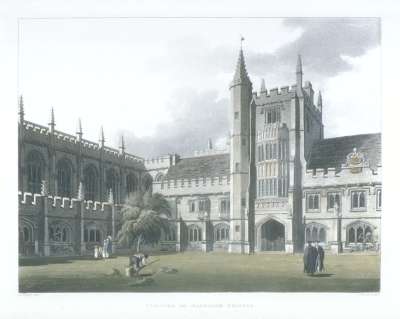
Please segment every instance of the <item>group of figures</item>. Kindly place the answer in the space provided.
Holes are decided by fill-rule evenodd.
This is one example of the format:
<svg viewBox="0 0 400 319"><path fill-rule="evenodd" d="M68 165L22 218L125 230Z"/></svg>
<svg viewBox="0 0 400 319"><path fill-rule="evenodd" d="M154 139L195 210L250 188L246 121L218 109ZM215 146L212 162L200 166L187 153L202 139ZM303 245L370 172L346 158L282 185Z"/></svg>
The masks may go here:
<svg viewBox="0 0 400 319"><path fill-rule="evenodd" d="M305 248L303 257L304 265L304 272L309 275L312 275L317 272L321 272L325 269L324 266L324 257L325 253L323 248L318 241L313 243L310 240Z"/></svg>
<svg viewBox="0 0 400 319"><path fill-rule="evenodd" d="M110 258L110 257L112 253L112 240L111 236L107 236L104 240L103 242L103 246L94 245L94 258L97 259L101 258L105 259Z"/></svg>

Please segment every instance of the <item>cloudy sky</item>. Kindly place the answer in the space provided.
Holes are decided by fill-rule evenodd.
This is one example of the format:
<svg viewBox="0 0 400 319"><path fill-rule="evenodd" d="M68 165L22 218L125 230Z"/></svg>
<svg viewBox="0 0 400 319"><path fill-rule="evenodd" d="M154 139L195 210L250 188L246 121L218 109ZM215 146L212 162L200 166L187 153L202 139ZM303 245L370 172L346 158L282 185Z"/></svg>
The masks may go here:
<svg viewBox="0 0 400 319"><path fill-rule="evenodd" d="M195 150L205 149L208 138L212 138L218 147L223 148L229 129L229 83L233 75L238 53L241 34L246 38L243 44L247 66L254 89L258 90L261 78L265 78L267 89L295 83L295 65L298 52L303 56L304 80L310 80L315 90L321 90L323 94L325 131L327 137L381 131L380 88L380 27L378 19L185 19L113 18L107 19L26 19L20 20L19 37L19 93L24 95L27 120L47 125L51 106L55 109L57 129L74 134L79 116L82 121L85 138L97 141L100 128L103 124L108 146L118 146L119 134L124 134L129 151L140 156L149 157L172 152L189 155Z"/></svg>

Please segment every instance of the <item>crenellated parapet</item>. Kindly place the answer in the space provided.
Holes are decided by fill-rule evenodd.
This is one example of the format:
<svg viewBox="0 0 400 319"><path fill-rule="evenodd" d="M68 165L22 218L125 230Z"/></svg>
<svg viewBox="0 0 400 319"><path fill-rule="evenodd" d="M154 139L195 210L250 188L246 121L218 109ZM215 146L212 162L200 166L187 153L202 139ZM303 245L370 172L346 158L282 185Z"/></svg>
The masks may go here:
<svg viewBox="0 0 400 319"><path fill-rule="evenodd" d="M219 193L229 192L230 188L230 176L219 176L215 177L194 178L188 179L165 179L160 182L153 182L153 191L161 193L167 196L190 194Z"/></svg>
<svg viewBox="0 0 400 319"><path fill-rule="evenodd" d="M167 169L172 166L173 166L180 160L180 156L177 154L167 154L169 155L164 155L154 158L144 160L144 164L147 170L156 170Z"/></svg>
<svg viewBox="0 0 400 319"><path fill-rule="evenodd" d="M54 139L54 147L69 151L71 153L77 153L80 148L83 156L87 156L91 157L100 158L100 154L103 153L103 158L106 160L122 162L125 164L131 165L137 168L144 169L144 159L138 156L124 152L122 153L117 149L106 146L103 147L98 143L87 140L74 135L68 134L57 130L51 131L48 127L24 120L21 125L24 133L24 140L27 142L37 142L43 145L49 144L49 138L51 135Z"/></svg>
<svg viewBox="0 0 400 319"><path fill-rule="evenodd" d="M296 92L296 85L294 85L290 87L289 86L277 87L269 89L270 90L266 89L261 92L254 92L253 95L257 100L265 100L272 99L275 97L279 96L285 98L291 98L293 97L295 92Z"/></svg>
<svg viewBox="0 0 400 319"><path fill-rule="evenodd" d="M111 212L114 205L115 211L118 215L121 209L119 205L115 205L109 202L102 202L87 200L82 200L75 198L70 198L55 196L44 196L40 194L32 194L28 192L19 192L19 211L21 215L27 212L34 212L38 214L42 213L45 201L47 201L48 216L54 216L73 217L82 209L85 217L109 218Z"/></svg>
<svg viewBox="0 0 400 319"><path fill-rule="evenodd" d="M304 182L304 187L325 186L337 185L352 184L360 184L381 183L381 166L377 166L376 168L371 168L366 165L362 167L358 170L354 172L354 168L344 165L340 168L324 168L308 169L305 171Z"/></svg>
<svg viewBox="0 0 400 319"><path fill-rule="evenodd" d="M297 92L297 84L290 86L277 87L269 89L262 88L261 92L253 92L253 97L254 101L257 106L261 106L283 102L287 102L293 99ZM303 96L307 101L306 105L310 105L317 115L322 113L322 105L314 105L314 91L311 82L306 81L303 88L302 92L304 93ZM318 101L321 101L321 98L319 94Z"/></svg>

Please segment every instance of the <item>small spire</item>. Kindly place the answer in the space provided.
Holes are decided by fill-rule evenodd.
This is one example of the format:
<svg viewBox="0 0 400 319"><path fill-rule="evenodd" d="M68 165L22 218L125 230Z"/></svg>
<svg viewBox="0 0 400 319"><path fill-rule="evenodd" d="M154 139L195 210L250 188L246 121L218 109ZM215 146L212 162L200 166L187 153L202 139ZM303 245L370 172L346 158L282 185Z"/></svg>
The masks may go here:
<svg viewBox="0 0 400 319"><path fill-rule="evenodd" d="M76 133L78 136L82 136L83 135L82 126L81 120L82 119L78 118L77 130Z"/></svg>
<svg viewBox="0 0 400 319"><path fill-rule="evenodd" d="M103 126L101 126L100 130L99 141L100 145L101 143L101 147L104 147L105 142L104 133Z"/></svg>
<svg viewBox="0 0 400 319"><path fill-rule="evenodd" d="M234 76L233 81L234 82L250 82L246 68L244 56L243 51L241 46L239 53L239 55L238 59Z"/></svg>
<svg viewBox="0 0 400 319"><path fill-rule="evenodd" d="M19 111L18 113L19 115L20 122L21 124L24 120L24 114L25 116L24 107L23 97L24 96L20 95L19 104Z"/></svg>
<svg viewBox="0 0 400 319"><path fill-rule="evenodd" d="M44 196L48 196L48 191L47 182L44 180L42 180L41 185L41 195Z"/></svg>
<svg viewBox="0 0 400 319"><path fill-rule="evenodd" d="M55 121L54 109L52 106L51 111L49 125L52 133L53 131L54 133L55 124L56 126Z"/></svg>
<svg viewBox="0 0 400 319"><path fill-rule="evenodd" d="M317 106L320 111L322 110L322 98L321 91L319 91L318 94Z"/></svg>
<svg viewBox="0 0 400 319"><path fill-rule="evenodd" d="M84 191L83 184L81 181L79 184L78 190L78 194L77 199L79 200L83 200L84 198Z"/></svg>
<svg viewBox="0 0 400 319"><path fill-rule="evenodd" d="M302 55L298 54L297 63L296 69L296 73L300 73L303 74L302 67L302 61L301 56Z"/></svg>
<svg viewBox="0 0 400 319"><path fill-rule="evenodd" d="M260 94L265 93L267 92L264 78L262 78L261 83L260 90Z"/></svg>
<svg viewBox="0 0 400 319"><path fill-rule="evenodd" d="M114 203L113 192L111 188L110 187L109 192L108 203L112 203L110 204Z"/></svg>
<svg viewBox="0 0 400 319"><path fill-rule="evenodd" d="M298 56L296 70L296 88L297 94L299 97L303 97L303 79L302 62L301 55L299 54Z"/></svg>
<svg viewBox="0 0 400 319"><path fill-rule="evenodd" d="M124 136L122 133L120 143L120 148L119 146L120 150L120 153L123 154L125 153L125 145Z"/></svg>
<svg viewBox="0 0 400 319"><path fill-rule="evenodd" d="M213 145L212 140L210 137L208 140L208 150L212 150L213 149Z"/></svg>

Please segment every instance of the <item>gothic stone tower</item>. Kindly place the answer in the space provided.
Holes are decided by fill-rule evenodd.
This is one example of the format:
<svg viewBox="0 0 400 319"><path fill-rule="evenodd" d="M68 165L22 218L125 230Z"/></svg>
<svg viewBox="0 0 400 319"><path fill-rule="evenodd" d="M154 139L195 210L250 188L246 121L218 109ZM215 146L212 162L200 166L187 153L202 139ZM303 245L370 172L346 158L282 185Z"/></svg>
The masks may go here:
<svg viewBox="0 0 400 319"><path fill-rule="evenodd" d="M230 85L232 110L231 115L232 130L230 137L230 170L231 178L230 207L230 219L231 217L229 252L247 253L249 250L247 208L246 210L249 177L249 167L250 105L252 97L252 84L248 76L246 68L242 49L240 49L239 56L234 77Z"/></svg>
<svg viewBox="0 0 400 319"><path fill-rule="evenodd" d="M263 80L259 94L253 93L252 108L256 115L255 140L255 158L256 174L251 179L251 185L256 184L257 193L254 203L248 203L254 206L254 214L252 215L252 206L249 206L249 219L254 216L254 223L250 223L254 231L254 235L248 237L254 241L256 251L270 250L292 252L303 251L304 232L302 198L303 194L303 175L309 153L314 142L323 138L322 113L322 98L319 98L318 106L314 105L314 92L310 82L306 82L303 88L303 73L301 59L299 55L296 70L296 84L291 87L274 88L267 91Z"/></svg>

